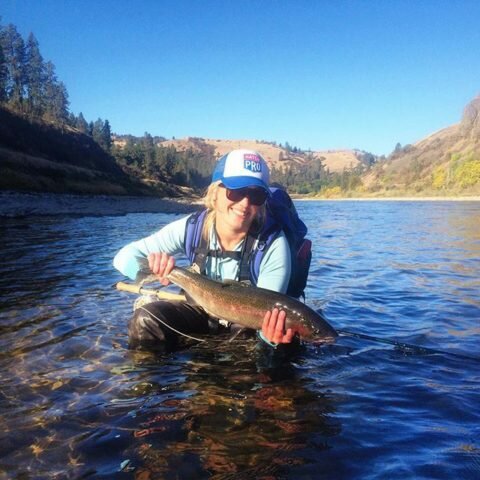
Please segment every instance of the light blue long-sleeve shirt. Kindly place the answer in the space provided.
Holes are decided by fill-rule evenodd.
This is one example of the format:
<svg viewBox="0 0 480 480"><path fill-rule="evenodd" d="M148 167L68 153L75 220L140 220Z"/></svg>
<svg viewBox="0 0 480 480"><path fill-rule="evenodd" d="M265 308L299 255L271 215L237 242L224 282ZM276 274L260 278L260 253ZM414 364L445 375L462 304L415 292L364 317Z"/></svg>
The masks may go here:
<svg viewBox="0 0 480 480"><path fill-rule="evenodd" d="M136 277L139 267L135 257L145 257L152 253L163 252L171 255L180 254L185 255L185 244L184 246L186 224L189 216L183 218L168 224L154 234L129 244L122 248L115 257L113 263L114 267L133 281ZM277 238L273 241L262 260L259 271L257 286L263 288L283 293L287 290L291 272L289 243L282 231ZM239 261L232 258L221 258L209 257L206 266L206 275L215 280L233 280L237 278ZM214 227L210 233L210 249L214 250L221 249ZM233 250L241 251L244 239Z"/></svg>

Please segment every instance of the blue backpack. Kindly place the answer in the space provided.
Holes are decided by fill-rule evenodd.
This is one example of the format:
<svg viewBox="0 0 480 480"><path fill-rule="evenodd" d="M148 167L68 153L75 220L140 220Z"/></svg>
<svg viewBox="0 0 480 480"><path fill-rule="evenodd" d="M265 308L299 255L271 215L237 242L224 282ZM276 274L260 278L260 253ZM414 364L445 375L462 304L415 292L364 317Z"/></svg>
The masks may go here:
<svg viewBox="0 0 480 480"><path fill-rule="evenodd" d="M306 285L312 254L311 241L305 237L307 233L307 227L299 217L291 198L285 190L278 188L270 188L271 194L266 202L266 216L265 221L259 232L249 232L241 252L219 251L209 250L206 240L202 238L202 229L207 210L201 211L191 215L186 225L185 236L185 250L190 262L198 265L203 274L208 256L228 257L237 259L240 263L238 281L249 281L256 286L258 280L260 265L267 250L282 230L289 242L291 257L291 274L287 294L296 298L303 296Z"/></svg>

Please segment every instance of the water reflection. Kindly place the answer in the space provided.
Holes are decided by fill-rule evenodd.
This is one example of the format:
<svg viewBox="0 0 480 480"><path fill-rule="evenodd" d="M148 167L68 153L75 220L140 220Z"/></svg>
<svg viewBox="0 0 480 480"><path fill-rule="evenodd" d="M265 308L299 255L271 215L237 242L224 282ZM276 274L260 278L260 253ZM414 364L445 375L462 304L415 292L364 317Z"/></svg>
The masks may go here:
<svg viewBox="0 0 480 480"><path fill-rule="evenodd" d="M111 266L112 256L124 243L147 234L175 217L166 215L145 214L120 217L53 217L4 220L0 226L0 347L0 478L134 478L138 479L199 478L332 478L393 477L478 478L479 389L478 364L445 356L393 350L392 346L341 337L336 344L321 350L310 348L289 366L274 370L261 369L254 352L255 341L239 339L231 345L214 337L210 343L160 356L126 350L126 328L134 298L111 288L119 278ZM479 204L365 203L304 203L298 207L309 226L315 249L306 301L314 307L322 307L332 325L340 328L478 357L480 305Z"/></svg>
<svg viewBox="0 0 480 480"><path fill-rule="evenodd" d="M334 405L330 397L318 386L301 377L293 365L271 370L259 370L255 358L255 340L243 340L232 349L232 345L223 343L218 339L211 339L208 346L196 346L182 368L182 383L162 387L151 380L150 387L156 391L148 402L148 407L137 413L138 426L134 433L136 441L135 455L142 466L137 472L138 478L162 478L175 470L181 478L205 478L219 475L223 478L276 478L287 466L303 464L308 461L305 452L307 448L327 449L329 438L339 433L340 425L333 419ZM317 439L312 446L311 435Z"/></svg>

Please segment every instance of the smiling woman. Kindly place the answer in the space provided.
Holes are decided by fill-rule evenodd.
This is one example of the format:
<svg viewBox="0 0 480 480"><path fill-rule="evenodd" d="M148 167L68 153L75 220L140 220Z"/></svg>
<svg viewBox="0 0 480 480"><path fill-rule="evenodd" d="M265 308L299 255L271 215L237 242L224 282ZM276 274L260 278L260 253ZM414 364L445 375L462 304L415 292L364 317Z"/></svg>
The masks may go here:
<svg viewBox="0 0 480 480"><path fill-rule="evenodd" d="M243 281L250 270L251 253L260 245L259 239L265 216L265 203L270 194L269 185L269 171L265 160L255 151L241 149L232 151L219 159L214 170L211 183L204 198L205 210L173 222L152 235L127 245L114 258L114 267L135 281L141 267L141 259L147 258L150 269L164 286L169 284L167 277L175 265L174 254L184 254L201 274L215 280ZM235 326L211 317L200 307L184 302L155 301L138 308L129 324L130 347L155 348L175 347L179 341L178 331L184 334L228 331ZM290 247L283 231L279 230L260 263L258 278L248 278L255 286L282 293L286 293L291 274ZM276 348L280 344L298 345L296 333L291 329L285 330L286 312L275 308L264 313L262 329L259 335L265 345Z"/></svg>
<svg viewBox="0 0 480 480"><path fill-rule="evenodd" d="M226 250L233 250L238 243L243 239L250 229L255 220L257 224L261 223L264 204L268 194L265 189L253 188L241 188L237 190L233 190L229 189L219 182L214 182L210 187L214 205L207 217L204 229L204 236L208 235L208 230L214 223L217 232L219 241L222 247ZM262 201L257 204L252 202L252 196L256 202L260 196Z"/></svg>

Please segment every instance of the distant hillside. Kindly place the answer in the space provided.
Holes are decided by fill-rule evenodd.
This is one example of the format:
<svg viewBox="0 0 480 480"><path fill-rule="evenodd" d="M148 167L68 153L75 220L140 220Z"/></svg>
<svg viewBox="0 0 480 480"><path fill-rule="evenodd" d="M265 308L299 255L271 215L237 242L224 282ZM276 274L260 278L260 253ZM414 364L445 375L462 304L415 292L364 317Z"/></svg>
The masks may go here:
<svg viewBox="0 0 480 480"><path fill-rule="evenodd" d="M360 175L369 169L376 160L375 156L367 152L355 150L323 151L303 151L286 143L284 145L271 142L256 140L208 139L196 137L169 140L146 133L143 137L134 137L130 135L114 135L112 153L123 168L144 181L155 182L159 179L167 179L169 183L192 188L198 193L209 184L215 161L227 152L241 148L256 150L266 159L271 171L271 182L286 188L293 194L308 195L317 194L327 188L350 189L359 183Z"/></svg>
<svg viewBox="0 0 480 480"><path fill-rule="evenodd" d="M107 194L147 193L147 188L138 183L133 182L130 178L118 165L113 157L106 152L90 137L68 126L56 126L42 122L33 122L0 107L0 189L78 193Z"/></svg>
<svg viewBox="0 0 480 480"><path fill-rule="evenodd" d="M480 195L480 96L466 106L460 123L443 129L412 145L400 146L384 161L369 153L355 150L319 151L303 151L295 147L257 140L234 140L206 139L193 137L168 140L162 137L153 137L147 133L142 137L127 135L112 135L112 147L101 147L95 137L69 125L55 125L26 119L0 107L0 189L6 189L86 193L127 194L152 194L161 196L198 195L208 185L215 160L232 149L245 148L256 150L262 154L271 168L273 182L283 185L295 194L331 198L352 197L459 196Z"/></svg>
<svg viewBox="0 0 480 480"><path fill-rule="evenodd" d="M443 129L428 136L412 145L397 148L384 162L380 162L368 173L362 178L365 191L378 195L473 195L480 195L480 97L476 97L465 108L460 123Z"/></svg>
<svg viewBox="0 0 480 480"><path fill-rule="evenodd" d="M298 149L293 150L289 148L269 142L253 140L198 139L189 137L184 139L166 140L159 143L163 146L172 146L176 149L185 151L189 149L195 149L199 140L215 149L215 155L219 157L232 150L242 148L258 151L265 159L270 166L277 169L282 169L293 164L299 165L303 165L314 159L319 159L327 171L339 173L346 169L352 169L358 166L361 162L361 155L357 152L353 150L340 150L322 151L304 152Z"/></svg>

